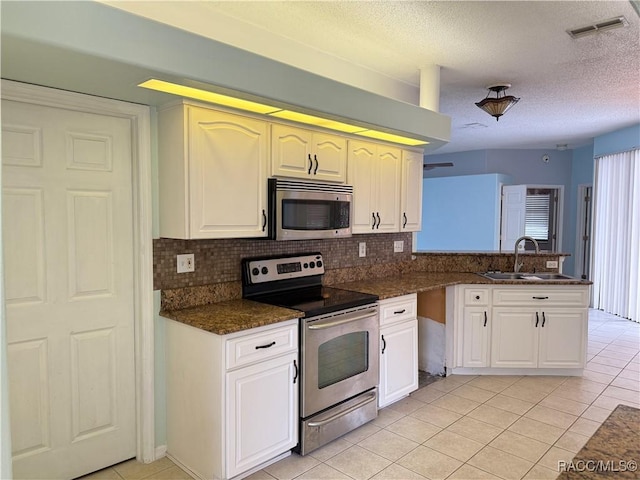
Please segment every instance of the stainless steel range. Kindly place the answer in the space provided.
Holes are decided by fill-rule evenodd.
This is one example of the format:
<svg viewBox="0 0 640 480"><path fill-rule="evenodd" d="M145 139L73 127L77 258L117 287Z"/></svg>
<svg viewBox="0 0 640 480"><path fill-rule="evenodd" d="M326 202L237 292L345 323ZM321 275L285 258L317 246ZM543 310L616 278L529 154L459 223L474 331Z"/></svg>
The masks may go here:
<svg viewBox="0 0 640 480"><path fill-rule="evenodd" d="M300 327L300 361L301 369L300 392L300 427L298 451L304 455L377 417L378 351L379 326L377 296L323 286L324 262L320 252L279 257L243 259L243 297L257 301L298 310L304 313Z"/></svg>

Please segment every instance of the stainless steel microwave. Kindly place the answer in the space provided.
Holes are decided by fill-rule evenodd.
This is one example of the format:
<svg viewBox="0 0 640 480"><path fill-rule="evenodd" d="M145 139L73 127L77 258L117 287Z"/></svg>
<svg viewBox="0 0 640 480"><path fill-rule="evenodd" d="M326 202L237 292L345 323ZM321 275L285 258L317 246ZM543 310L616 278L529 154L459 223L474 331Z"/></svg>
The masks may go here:
<svg viewBox="0 0 640 480"><path fill-rule="evenodd" d="M291 240L337 238L347 237L351 236L351 226L353 187L349 185L296 181L271 178L268 183L270 216L269 237L276 240Z"/></svg>

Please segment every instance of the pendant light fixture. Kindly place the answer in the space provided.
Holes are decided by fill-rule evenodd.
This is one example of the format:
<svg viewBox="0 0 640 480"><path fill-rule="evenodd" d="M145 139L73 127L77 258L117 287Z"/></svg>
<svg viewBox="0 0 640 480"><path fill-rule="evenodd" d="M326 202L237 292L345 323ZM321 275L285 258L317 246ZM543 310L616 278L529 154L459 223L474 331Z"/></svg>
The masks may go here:
<svg viewBox="0 0 640 480"><path fill-rule="evenodd" d="M503 84L496 84L485 87L489 90L486 98L474 104L492 116L498 121L501 116L521 99L513 96L506 96L504 91L509 88L512 84L501 83ZM495 98L490 98L491 92L495 92Z"/></svg>

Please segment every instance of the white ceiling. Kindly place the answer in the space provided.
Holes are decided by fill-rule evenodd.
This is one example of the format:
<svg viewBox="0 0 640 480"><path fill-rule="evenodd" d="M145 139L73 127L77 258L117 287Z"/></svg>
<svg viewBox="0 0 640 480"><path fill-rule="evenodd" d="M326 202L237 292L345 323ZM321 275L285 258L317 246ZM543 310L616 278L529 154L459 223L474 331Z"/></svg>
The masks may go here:
<svg viewBox="0 0 640 480"><path fill-rule="evenodd" d="M588 144L594 136L640 122L640 23L638 15L629 1L416 1L256 1L103 2L118 8L211 38L327 77L406 102L419 104L420 67L434 65L441 66L440 112L452 117L451 142L434 153L501 148L555 148L557 144L568 144L570 148ZM507 93L522 99L498 122L473 104L486 96L485 86L499 82L512 83ZM574 40L565 31L617 17L624 16L630 26Z"/></svg>

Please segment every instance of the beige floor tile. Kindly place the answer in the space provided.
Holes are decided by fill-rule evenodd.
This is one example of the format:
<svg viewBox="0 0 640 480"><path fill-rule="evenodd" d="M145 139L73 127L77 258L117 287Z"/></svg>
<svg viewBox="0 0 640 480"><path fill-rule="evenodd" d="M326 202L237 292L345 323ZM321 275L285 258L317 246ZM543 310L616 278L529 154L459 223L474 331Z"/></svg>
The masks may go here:
<svg viewBox="0 0 640 480"><path fill-rule="evenodd" d="M434 480L445 479L462 465L460 461L424 446L420 446L396 462L404 467L428 478Z"/></svg>
<svg viewBox="0 0 640 480"><path fill-rule="evenodd" d="M513 385L526 386L536 388L537 390L549 393L564 383L570 377L560 376L541 376L533 375L524 377Z"/></svg>
<svg viewBox="0 0 640 480"><path fill-rule="evenodd" d="M487 405L519 415L522 415L535 405L533 402L528 401L501 394L498 394L486 402Z"/></svg>
<svg viewBox="0 0 640 480"><path fill-rule="evenodd" d="M631 371L640 372L640 365L639 363L631 362L625 367L625 370Z"/></svg>
<svg viewBox="0 0 640 480"><path fill-rule="evenodd" d="M280 480L289 480L295 478L321 463L315 458L309 455L303 456L294 453L287 457L275 463L264 468L267 473Z"/></svg>
<svg viewBox="0 0 640 480"><path fill-rule="evenodd" d="M370 422L370 423L365 424L358 428L342 436L341 438L346 441L351 443L356 444L363 440L369 436L381 430L381 428L375 425Z"/></svg>
<svg viewBox="0 0 640 480"><path fill-rule="evenodd" d="M480 405L480 403L454 394L447 394L432 402L431 405L439 407L464 415L468 413ZM457 388L454 392L460 391Z"/></svg>
<svg viewBox="0 0 640 480"><path fill-rule="evenodd" d="M419 443L423 443L424 442L443 429L427 422L424 422L413 417L407 416L392 424L385 428L387 430Z"/></svg>
<svg viewBox="0 0 640 480"><path fill-rule="evenodd" d="M533 386L527 385L520 385L517 383L502 391L501 394L507 396L530 402L537 403L547 396L548 392L544 391L540 391Z"/></svg>
<svg viewBox="0 0 640 480"><path fill-rule="evenodd" d="M408 453L420 444L387 430L382 430L368 437L358 444L358 445L391 461L395 461Z"/></svg>
<svg viewBox="0 0 640 480"><path fill-rule="evenodd" d="M638 371L632 370L625 368L614 380L614 381L620 379L626 379L634 381L640 383L640 372ZM616 384L612 382L612 384L614 384L615 385Z"/></svg>
<svg viewBox="0 0 640 480"><path fill-rule="evenodd" d="M573 424L578 417L577 415L573 415L540 405L535 406L523 416L566 430Z"/></svg>
<svg viewBox="0 0 640 480"><path fill-rule="evenodd" d="M372 479L377 480L427 480L426 478L419 474L399 465L396 462L379 473L375 475Z"/></svg>
<svg viewBox="0 0 640 480"><path fill-rule="evenodd" d="M539 465L547 468L551 470L559 471L559 467L561 463L566 465L568 463L572 460L575 454L567 450L557 447L553 447L536 463Z"/></svg>
<svg viewBox="0 0 640 480"><path fill-rule="evenodd" d="M428 402L424 402L419 400L414 397L409 396L402 399L390 405L386 408L394 411L403 415L406 415L424 406Z"/></svg>
<svg viewBox="0 0 640 480"><path fill-rule="evenodd" d="M451 392L455 395L480 403L484 403L491 398L496 395L496 392L491 391L473 386L469 384L466 384Z"/></svg>
<svg viewBox="0 0 640 480"><path fill-rule="evenodd" d="M555 480L558 476L560 472L552 470L539 465L535 465L523 478L523 480Z"/></svg>
<svg viewBox="0 0 640 480"><path fill-rule="evenodd" d="M187 473L177 466L174 466L169 468L152 474L144 478L148 480L192 480L192 477Z"/></svg>
<svg viewBox="0 0 640 480"><path fill-rule="evenodd" d="M378 411L378 417L370 423L378 427L383 428L393 423L406 415L404 414L392 409L388 406ZM425 404L419 401L420 405L424 405Z"/></svg>
<svg viewBox="0 0 640 480"><path fill-rule="evenodd" d="M616 398L621 400L625 400L631 402L640 403L640 392L614 386L608 386L602 393L602 395Z"/></svg>
<svg viewBox="0 0 640 480"><path fill-rule="evenodd" d="M329 480L351 480L351 477L337 470L326 464L321 463L296 478L296 480L320 480L324 479Z"/></svg>
<svg viewBox="0 0 640 480"><path fill-rule="evenodd" d="M520 480L531 468L534 465L533 462L528 461L492 447L487 446L469 460L469 464L476 467L505 479L510 480Z"/></svg>
<svg viewBox="0 0 640 480"><path fill-rule="evenodd" d="M461 461L465 462L485 446L484 444L467 438L446 430L444 430L433 437L423 444L425 446Z"/></svg>
<svg viewBox="0 0 640 480"><path fill-rule="evenodd" d="M615 378L615 376L596 372L584 369L583 374L583 378L594 382L601 383L607 385Z"/></svg>
<svg viewBox="0 0 640 480"><path fill-rule="evenodd" d="M315 450L308 454L313 457L322 462L323 462L347 449L351 447L353 444L341 438L339 438L331 442L316 450Z"/></svg>
<svg viewBox="0 0 640 480"><path fill-rule="evenodd" d="M550 396L558 397L587 405L594 401L600 394L599 392L591 392L581 389L576 386L570 385L564 385L553 391L553 392ZM541 401L544 401L547 397ZM606 385L602 385L603 387Z"/></svg>
<svg viewBox="0 0 640 480"><path fill-rule="evenodd" d="M621 357L624 355L629 355L630 359L637 355L639 351L637 347L633 348L626 347L617 345L609 345L603 349L603 353L607 352L613 355L616 355Z"/></svg>
<svg viewBox="0 0 640 480"><path fill-rule="evenodd" d="M433 383L416 391L410 394L410 398L426 403L430 403L440 397L446 394L444 391L434 388Z"/></svg>
<svg viewBox="0 0 640 480"><path fill-rule="evenodd" d="M128 480L141 479L149 476L153 474L172 467L176 465L167 457L164 457L151 463L145 464L133 459L113 466L114 469L123 479Z"/></svg>
<svg viewBox="0 0 640 480"><path fill-rule="evenodd" d="M619 374L622 368L605 365L598 363L594 363L593 361L586 364L585 370L613 376Z"/></svg>
<svg viewBox="0 0 640 480"><path fill-rule="evenodd" d="M442 391L448 393L456 389L465 384L467 380L463 380L460 376L454 375L443 378L435 382L429 386Z"/></svg>
<svg viewBox="0 0 640 480"><path fill-rule="evenodd" d="M500 480L500 477L494 475L472 466L468 464L464 464L450 476L446 480Z"/></svg>
<svg viewBox="0 0 640 480"><path fill-rule="evenodd" d="M589 438L589 436L584 435L571 431L567 431L557 441L554 446L576 453L584 446Z"/></svg>
<svg viewBox="0 0 640 480"><path fill-rule="evenodd" d="M508 428L508 430L544 443L552 445L561 437L565 430L561 428L543 423L533 419L525 417L522 417Z"/></svg>
<svg viewBox="0 0 640 480"><path fill-rule="evenodd" d="M500 428L506 428L520 418L520 415L496 408L486 404L482 404L467 415L470 417Z"/></svg>
<svg viewBox="0 0 640 480"><path fill-rule="evenodd" d="M264 470L260 470L244 478L244 480L273 480L275 477L272 476L265 471Z"/></svg>
<svg viewBox="0 0 640 480"><path fill-rule="evenodd" d="M600 395L592 404L592 406L595 406L613 411L617 405L627 405L636 408L640 408L640 403L616 398L603 395Z"/></svg>
<svg viewBox="0 0 640 480"><path fill-rule="evenodd" d="M591 437L599 427L601 423L583 418L579 418L569 429L569 431L577 433Z"/></svg>
<svg viewBox="0 0 640 480"><path fill-rule="evenodd" d="M481 376L469 382L467 385L470 386L490 391L495 393L499 393L508 387L517 380L507 381L501 380L499 376Z"/></svg>
<svg viewBox="0 0 640 480"><path fill-rule="evenodd" d="M333 457L326 462L327 465L357 480L364 480L369 478L380 472L389 466L393 462L357 445L355 445L350 448Z"/></svg>
<svg viewBox="0 0 640 480"><path fill-rule="evenodd" d="M109 467L87 475L81 477L76 480L122 480L122 477L111 467Z"/></svg>
<svg viewBox="0 0 640 480"><path fill-rule="evenodd" d="M554 394L558 391L565 388L572 387L576 387L582 390L589 392L600 394L607 386L599 382L595 382L591 381L583 376L584 377L574 377L570 378L562 385L555 390Z"/></svg>
<svg viewBox="0 0 640 480"><path fill-rule="evenodd" d="M492 441L489 445L505 452L535 463L551 448L551 445L507 430Z"/></svg>
<svg viewBox="0 0 640 480"><path fill-rule="evenodd" d="M622 359L605 356L600 355L596 355L590 362L597 363L604 365L620 368L624 368L627 364L629 360L622 360Z"/></svg>
<svg viewBox="0 0 640 480"><path fill-rule="evenodd" d="M585 403L565 398L555 394L556 390L553 393L543 399L539 404L539 405L573 415L579 416L589 407L589 403Z"/></svg>
<svg viewBox="0 0 640 480"><path fill-rule="evenodd" d="M446 427L462 417L463 416L452 411L435 406L431 404L428 404L423 407L411 413L410 416L426 422L431 423L442 428Z"/></svg>
<svg viewBox="0 0 640 480"><path fill-rule="evenodd" d="M448 431L452 432L483 444L487 444L501 433L504 429L493 426L478 420L468 417L464 417L447 428Z"/></svg>
<svg viewBox="0 0 640 480"><path fill-rule="evenodd" d="M591 405L581 416L581 417L601 423L610 415L611 411L607 409Z"/></svg>

